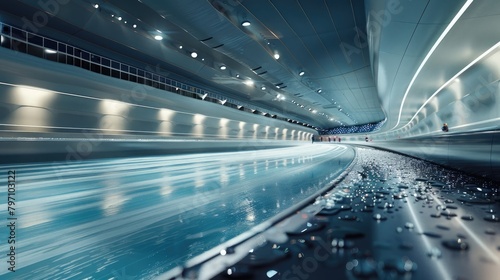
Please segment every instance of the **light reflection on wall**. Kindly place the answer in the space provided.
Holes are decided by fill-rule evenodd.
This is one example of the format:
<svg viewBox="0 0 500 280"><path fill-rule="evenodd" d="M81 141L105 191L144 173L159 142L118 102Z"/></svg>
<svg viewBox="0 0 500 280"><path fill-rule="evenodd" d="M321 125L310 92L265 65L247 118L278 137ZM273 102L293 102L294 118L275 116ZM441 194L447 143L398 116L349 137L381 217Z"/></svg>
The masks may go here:
<svg viewBox="0 0 500 280"><path fill-rule="evenodd" d="M245 133L245 129L246 123L241 121L239 123L239 127L238 138L243 138Z"/></svg>
<svg viewBox="0 0 500 280"><path fill-rule="evenodd" d="M158 132L160 132L162 134L171 135L173 127L173 124L171 122L167 121L162 121L158 126Z"/></svg>
<svg viewBox="0 0 500 280"><path fill-rule="evenodd" d="M201 114L195 114L193 117L193 123L194 125L191 132L195 136L203 136L204 132L205 131L203 131L206 118L206 116Z"/></svg>
<svg viewBox="0 0 500 280"><path fill-rule="evenodd" d="M15 86L13 89L12 100L14 104L25 106L47 108L49 108L50 103L54 100L55 96L54 92L40 88L37 88L25 86Z"/></svg>
<svg viewBox="0 0 500 280"><path fill-rule="evenodd" d="M218 135L223 138L227 138L229 135L228 131L229 129L228 124L229 126L230 120L223 118L222 117L219 121L219 128Z"/></svg>
<svg viewBox="0 0 500 280"><path fill-rule="evenodd" d="M258 132L259 126L258 124L254 124L253 127L254 132L253 137L253 138L257 139L258 137Z"/></svg>
<svg viewBox="0 0 500 280"><path fill-rule="evenodd" d="M49 127L45 128L52 122L52 114L48 109L42 108L25 106L21 106L13 111L8 121L6 122L18 125L38 126L30 128L34 131L46 131Z"/></svg>
<svg viewBox="0 0 500 280"><path fill-rule="evenodd" d="M158 119L161 120L168 121L172 120L176 113L176 112L172 110L166 109L163 108L158 111Z"/></svg>
<svg viewBox="0 0 500 280"><path fill-rule="evenodd" d="M455 100L457 100L461 99L463 95L465 95L462 90L462 84L460 80L456 78L455 82L454 82L448 86L448 90L452 93ZM432 101L439 99L440 98L435 98ZM438 103L439 104L439 100ZM439 105L438 106L439 109Z"/></svg>
<svg viewBox="0 0 500 280"><path fill-rule="evenodd" d="M123 116L127 115L131 105L120 101L108 99L104 99L100 102L99 109L99 110L102 114L107 115L112 115Z"/></svg>
<svg viewBox="0 0 500 280"><path fill-rule="evenodd" d="M275 129L275 135L274 139L278 140L279 134L279 129L277 126Z"/></svg>
<svg viewBox="0 0 500 280"><path fill-rule="evenodd" d="M287 138L288 129L286 128L284 128L282 134L283 132L282 139L282 140L286 140Z"/></svg>
<svg viewBox="0 0 500 280"><path fill-rule="evenodd" d="M123 116L127 115L130 108L130 104L114 100L105 99L100 101L99 110L103 115L100 120L99 124L99 128L101 129L106 133L115 133L122 130L126 129L127 119Z"/></svg>

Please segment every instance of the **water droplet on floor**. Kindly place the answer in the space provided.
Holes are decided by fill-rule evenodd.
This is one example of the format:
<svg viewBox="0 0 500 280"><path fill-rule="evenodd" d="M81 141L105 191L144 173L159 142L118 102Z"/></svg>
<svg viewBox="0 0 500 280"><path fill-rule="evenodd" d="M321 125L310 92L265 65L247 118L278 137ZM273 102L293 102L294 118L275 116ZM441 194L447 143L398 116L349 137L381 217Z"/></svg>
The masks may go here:
<svg viewBox="0 0 500 280"><path fill-rule="evenodd" d="M364 278L368 278L377 276L377 263L373 258L369 257L365 257L360 259L355 259L351 261L346 264L346 269L352 272L355 276Z"/></svg>
<svg viewBox="0 0 500 280"><path fill-rule="evenodd" d="M409 229L413 229L414 228L414 224L409 222L405 223L405 228Z"/></svg>
<svg viewBox="0 0 500 280"><path fill-rule="evenodd" d="M495 230L491 229L492 228L487 228L485 231L486 234L491 235L495 235L496 234Z"/></svg>
<svg viewBox="0 0 500 280"><path fill-rule="evenodd" d="M338 218L339 220L348 221L356 221L358 219L357 216L351 215L345 215L343 216L339 216Z"/></svg>
<svg viewBox="0 0 500 280"><path fill-rule="evenodd" d="M424 232L423 234L429 237L436 238L440 238L443 236L441 235L436 233L430 232Z"/></svg>
<svg viewBox="0 0 500 280"><path fill-rule="evenodd" d="M439 188L444 188L442 187L446 186L446 184L441 182L435 181L430 181L428 182L430 185L431 186Z"/></svg>
<svg viewBox="0 0 500 280"><path fill-rule="evenodd" d="M435 226L439 229L444 230L450 230L450 228L446 226L440 225Z"/></svg>
<svg viewBox="0 0 500 280"><path fill-rule="evenodd" d="M461 197L457 198L458 201L466 203L475 204L491 204L495 203L494 201L487 199L480 198L469 195L462 195Z"/></svg>
<svg viewBox="0 0 500 280"><path fill-rule="evenodd" d="M240 264L252 266L262 266L277 262L282 260L286 258L290 255L290 250L287 248L282 248L279 246L268 244L251 252L244 258L240 262Z"/></svg>
<svg viewBox="0 0 500 280"><path fill-rule="evenodd" d="M459 238L460 239L456 239L448 240L442 242L443 246L449 249L454 250L467 250L469 247L468 243Z"/></svg>
<svg viewBox="0 0 500 280"><path fill-rule="evenodd" d="M409 242L404 242L399 245L400 248L405 250L409 250L413 249L413 244Z"/></svg>
<svg viewBox="0 0 500 280"><path fill-rule="evenodd" d="M432 258L436 258L436 259L441 257L442 253L441 252L438 248L434 247L428 250L427 255Z"/></svg>
<svg viewBox="0 0 500 280"><path fill-rule="evenodd" d="M326 225L326 223L324 222L307 222L307 223L300 227L295 230L293 230L286 232L287 234L292 235L308 234L309 233L323 229Z"/></svg>
<svg viewBox="0 0 500 280"><path fill-rule="evenodd" d="M485 220L489 222L500 222L500 218L499 216L492 214L494 215L489 215L485 217L484 216L484 220Z"/></svg>
<svg viewBox="0 0 500 280"><path fill-rule="evenodd" d="M383 216L382 215L377 213L377 214L374 215L373 218L378 221L383 221L387 219L387 217Z"/></svg>
<svg viewBox="0 0 500 280"><path fill-rule="evenodd" d="M471 221L474 220L473 216L471 215L465 215L460 218L467 221Z"/></svg>
<svg viewBox="0 0 500 280"><path fill-rule="evenodd" d="M398 273L399 274L404 274L408 277L407 273L415 271L417 268L417 264L406 257L396 260L390 260L384 263L383 268L384 270L389 271L394 271Z"/></svg>
<svg viewBox="0 0 500 280"><path fill-rule="evenodd" d="M253 275L248 266L238 265L236 265L226 269L228 270L226 270L223 274L225 274L225 276L229 276L231 278L243 278L241 279L253 278Z"/></svg>
<svg viewBox="0 0 500 280"><path fill-rule="evenodd" d="M444 217L449 218L455 217L458 215L454 213L447 210L448 211L444 211L441 213Z"/></svg>

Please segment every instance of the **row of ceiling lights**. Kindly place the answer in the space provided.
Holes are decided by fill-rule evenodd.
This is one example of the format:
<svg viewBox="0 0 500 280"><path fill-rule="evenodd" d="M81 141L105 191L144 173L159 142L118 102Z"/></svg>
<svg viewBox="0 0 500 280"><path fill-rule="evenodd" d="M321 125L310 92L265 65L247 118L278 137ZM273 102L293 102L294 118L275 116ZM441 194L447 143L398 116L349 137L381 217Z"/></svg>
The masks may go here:
<svg viewBox="0 0 500 280"><path fill-rule="evenodd" d="M162 32L159 30L156 31L160 34L154 35L154 39L159 41L163 40ZM252 24L248 21L244 21L240 24L246 28ZM191 54L190 54L192 58L196 58L198 57L198 53L192 50ZM224 70L228 69L226 65L223 64L219 66L219 70ZM280 57L279 53L275 52L273 56L277 61ZM121 16L117 16L116 18L114 14L112 14L111 17L114 17L120 21L124 20ZM278 90L284 88L281 83L275 86ZM298 73L300 77L305 75L305 71L302 70ZM97 9L100 7L99 4L96 3L92 6ZM249 85L253 85L253 83L251 82L245 82L245 84ZM316 93L322 93L322 89L318 89ZM132 26L134 29L137 28L137 24L133 24ZM266 86L262 86L261 88L262 90L266 90ZM122 21L126 24L127 22L126 20ZM178 48L183 49L182 45ZM204 59L201 60L204 61Z"/></svg>
<svg viewBox="0 0 500 280"><path fill-rule="evenodd" d="M248 27L251 26L251 22L246 20L247 21L244 21L240 24L244 27ZM301 77L305 75L305 71L304 70L300 70L297 74ZM282 89L287 86L285 86L284 87L282 83L278 84L276 86L277 89ZM314 114L318 113L316 109L308 108L308 110ZM277 60L280 58L279 53L275 52L273 56ZM292 102L300 107L305 109L305 106L297 103L293 100L292 101ZM317 93L320 94L322 93L322 89L321 88L316 90ZM328 118L328 116L326 114L322 113L319 114L325 116ZM333 121L335 120L333 118L329 118L332 122ZM265 90L265 86L264 87L263 85L262 90ZM279 99L279 94L278 97Z"/></svg>
<svg viewBox="0 0 500 280"><path fill-rule="evenodd" d="M164 39L160 30L156 30L157 34L152 37L157 41L161 41ZM243 83L248 86L254 86L254 81L249 78L248 79L244 79ZM116 16L113 14L111 14L111 17L123 22L123 23L127 24L127 20L124 20L122 16ZM276 100L283 101L287 99L283 94L279 94L276 96ZM192 51L190 54L191 57L195 59L198 58L198 54L196 51ZM248 21L243 21L241 24L242 26L247 27L252 24ZM287 88L282 83L276 85L276 89L280 89ZM278 52L274 52L273 57L277 60L281 57ZM226 70L227 66L222 63L219 67L220 70ZM95 9L100 9L100 4L96 3L92 5ZM306 71L301 70L298 74L300 76L304 76ZM316 114L317 110L310 108L308 108L310 112ZM306 109L304 105L301 105L292 100L293 103L298 105L302 108ZM265 85L261 85L261 90L265 90L267 89ZM132 28L136 29L138 27L137 24L133 24ZM316 93L320 93L323 91L319 88ZM179 45L179 49L183 49L183 45ZM240 78L239 73L235 77ZM202 58L201 60L203 61L206 59ZM292 122L301 123L296 121ZM324 113L321 114L325 115Z"/></svg>

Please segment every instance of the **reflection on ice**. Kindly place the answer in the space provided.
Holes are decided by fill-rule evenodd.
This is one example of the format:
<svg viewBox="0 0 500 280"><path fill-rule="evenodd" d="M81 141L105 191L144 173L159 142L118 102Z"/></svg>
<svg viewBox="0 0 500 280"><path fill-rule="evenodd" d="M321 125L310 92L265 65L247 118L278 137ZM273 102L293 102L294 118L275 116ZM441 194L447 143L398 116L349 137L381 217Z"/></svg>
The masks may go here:
<svg viewBox="0 0 500 280"><path fill-rule="evenodd" d="M105 279L119 278L125 275L131 278L150 278L175 266L183 264L186 260L246 231L307 197L322 187L323 179L338 175L352 160L354 151L343 146L327 145L305 145L300 147L226 153L189 154L169 156L94 160L81 163L42 163L8 166L19 172L20 187L17 198L20 202L18 235L23 237L16 252L21 261L15 275L19 279L53 279L58 278ZM0 271L0 279L10 279L13 275ZM6 219L5 211L0 213L0 219Z"/></svg>

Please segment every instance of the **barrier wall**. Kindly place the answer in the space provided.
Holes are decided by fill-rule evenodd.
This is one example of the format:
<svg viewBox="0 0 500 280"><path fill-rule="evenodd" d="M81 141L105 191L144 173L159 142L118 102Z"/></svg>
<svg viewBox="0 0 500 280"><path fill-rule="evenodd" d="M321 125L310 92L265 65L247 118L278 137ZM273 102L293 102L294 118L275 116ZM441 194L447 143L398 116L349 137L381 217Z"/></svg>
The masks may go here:
<svg viewBox="0 0 500 280"><path fill-rule="evenodd" d="M500 131L488 131L484 132L468 133L450 135L444 135L433 137L419 137L411 139L404 139L388 141L356 142L361 144L398 152L409 155L463 171L470 174L488 178L500 182Z"/></svg>
<svg viewBox="0 0 500 280"><path fill-rule="evenodd" d="M107 139L134 141L138 139L152 140L178 139L201 140L238 140L257 148L272 141L308 143L315 131L308 128L258 114L245 112L218 104L192 98L147 86L104 76L67 65L63 65L0 48L0 54L2 66L0 70L0 135L4 137L26 137L35 138L46 137L54 139L87 138L92 135ZM2 154L9 154L12 150L4 146L0 149Z"/></svg>

